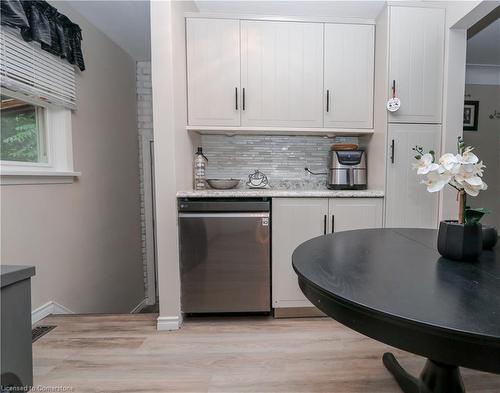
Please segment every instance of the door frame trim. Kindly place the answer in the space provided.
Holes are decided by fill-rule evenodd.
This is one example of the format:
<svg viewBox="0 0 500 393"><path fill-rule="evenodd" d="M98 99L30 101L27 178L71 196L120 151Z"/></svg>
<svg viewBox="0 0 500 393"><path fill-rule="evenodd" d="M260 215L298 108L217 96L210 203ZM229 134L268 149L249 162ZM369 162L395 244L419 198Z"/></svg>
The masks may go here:
<svg viewBox="0 0 500 393"><path fill-rule="evenodd" d="M148 135L141 135L142 162L143 182L144 217L145 235L145 244L146 274L145 278L147 283L145 304L153 306L156 302L157 285L156 280L155 230L154 211L154 187L152 149L151 145L154 141L153 137Z"/></svg>

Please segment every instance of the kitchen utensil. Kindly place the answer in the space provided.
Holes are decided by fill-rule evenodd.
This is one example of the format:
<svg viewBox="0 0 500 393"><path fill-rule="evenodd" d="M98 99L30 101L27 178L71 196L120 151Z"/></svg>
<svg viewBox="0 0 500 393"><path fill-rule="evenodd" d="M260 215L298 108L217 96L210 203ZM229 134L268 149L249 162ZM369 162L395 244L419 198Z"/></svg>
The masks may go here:
<svg viewBox="0 0 500 393"><path fill-rule="evenodd" d="M399 109L401 105L401 101L400 100L396 95L396 84L395 80L393 80L392 91L392 98L389 99L387 103L387 110L391 112L395 112Z"/></svg>
<svg viewBox="0 0 500 393"><path fill-rule="evenodd" d="M210 187L214 189L231 189L235 187L239 184L240 180L238 179L234 179L230 178L232 179L208 179L206 180Z"/></svg>

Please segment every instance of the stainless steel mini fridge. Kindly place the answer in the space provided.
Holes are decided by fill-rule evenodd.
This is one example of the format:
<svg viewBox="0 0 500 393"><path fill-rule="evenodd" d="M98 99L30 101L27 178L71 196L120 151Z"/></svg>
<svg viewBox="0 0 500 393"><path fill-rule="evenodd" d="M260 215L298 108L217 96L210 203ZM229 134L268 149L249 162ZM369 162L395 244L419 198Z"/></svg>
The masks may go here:
<svg viewBox="0 0 500 393"><path fill-rule="evenodd" d="M262 199L228 199L218 200L214 199L194 200L179 200L179 211L182 311L188 313L270 312L270 202Z"/></svg>

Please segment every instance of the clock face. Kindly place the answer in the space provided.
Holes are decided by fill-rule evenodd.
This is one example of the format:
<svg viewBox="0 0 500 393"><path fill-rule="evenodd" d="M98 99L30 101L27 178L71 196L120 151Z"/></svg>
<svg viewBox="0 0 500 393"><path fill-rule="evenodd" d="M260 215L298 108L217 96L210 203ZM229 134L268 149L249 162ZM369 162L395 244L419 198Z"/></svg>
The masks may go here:
<svg viewBox="0 0 500 393"><path fill-rule="evenodd" d="M396 97L389 99L387 103L387 110L391 112L395 112L396 111L400 108L401 104L400 99Z"/></svg>

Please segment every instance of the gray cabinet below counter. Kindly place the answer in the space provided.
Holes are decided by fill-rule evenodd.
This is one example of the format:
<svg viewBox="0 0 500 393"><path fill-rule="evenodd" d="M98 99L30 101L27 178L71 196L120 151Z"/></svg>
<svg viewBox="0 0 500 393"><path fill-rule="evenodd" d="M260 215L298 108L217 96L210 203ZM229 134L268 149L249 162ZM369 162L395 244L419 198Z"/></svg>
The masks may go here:
<svg viewBox="0 0 500 393"><path fill-rule="evenodd" d="M31 325L31 277L35 275L35 268L31 266L0 265L1 296L1 385L6 388L10 387L11 391L27 391L33 384L32 342Z"/></svg>

